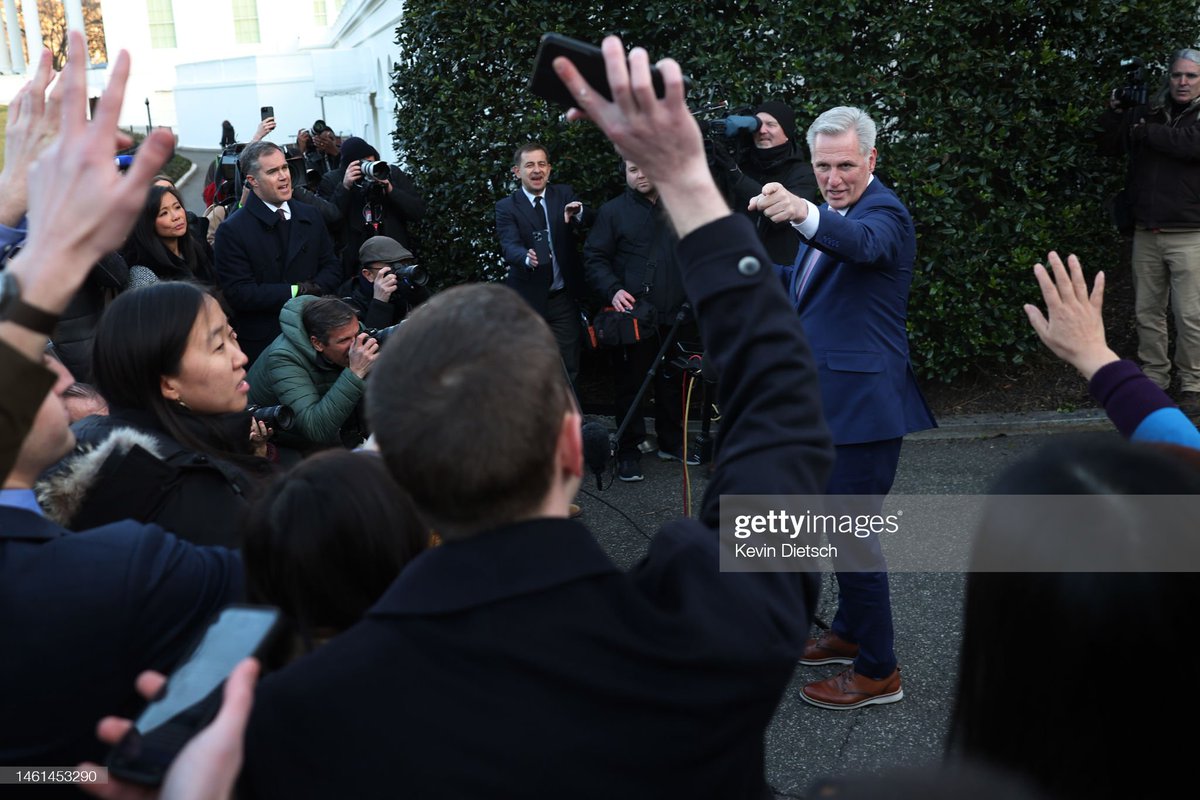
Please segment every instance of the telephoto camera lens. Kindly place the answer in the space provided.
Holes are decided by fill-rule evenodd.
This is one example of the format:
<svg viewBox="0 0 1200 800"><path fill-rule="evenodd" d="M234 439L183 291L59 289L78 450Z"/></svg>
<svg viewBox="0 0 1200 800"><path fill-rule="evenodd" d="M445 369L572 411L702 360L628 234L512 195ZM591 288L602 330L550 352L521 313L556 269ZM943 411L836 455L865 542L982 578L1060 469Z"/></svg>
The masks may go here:
<svg viewBox="0 0 1200 800"><path fill-rule="evenodd" d="M410 264L406 265L396 265L393 270L398 279L407 283L413 286L425 286L428 280L428 273L418 264Z"/></svg>
<svg viewBox="0 0 1200 800"><path fill-rule="evenodd" d="M250 405L247 409L252 415L255 420L262 422L276 430L288 431L292 428L294 421L294 413L288 405L264 406Z"/></svg>
<svg viewBox="0 0 1200 800"><path fill-rule="evenodd" d="M390 166L385 162L376 161L372 162L364 162L363 169L363 175L371 180L381 182L389 180L390 176Z"/></svg>

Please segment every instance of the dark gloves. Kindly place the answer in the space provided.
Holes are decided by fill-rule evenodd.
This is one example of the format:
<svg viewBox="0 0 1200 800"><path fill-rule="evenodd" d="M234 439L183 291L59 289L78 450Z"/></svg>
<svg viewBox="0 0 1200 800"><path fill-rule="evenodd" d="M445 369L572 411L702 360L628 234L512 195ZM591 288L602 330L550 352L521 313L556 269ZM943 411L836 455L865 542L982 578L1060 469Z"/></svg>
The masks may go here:
<svg viewBox="0 0 1200 800"><path fill-rule="evenodd" d="M321 286L314 282L307 281L298 283L297 296L304 295L313 295L320 296L325 293Z"/></svg>

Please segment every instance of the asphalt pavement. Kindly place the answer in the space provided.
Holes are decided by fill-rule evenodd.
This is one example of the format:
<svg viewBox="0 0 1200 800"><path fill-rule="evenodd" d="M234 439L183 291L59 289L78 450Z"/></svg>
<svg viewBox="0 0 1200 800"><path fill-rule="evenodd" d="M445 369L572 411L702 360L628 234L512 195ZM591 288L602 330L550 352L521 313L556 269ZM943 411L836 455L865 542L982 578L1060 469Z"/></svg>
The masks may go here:
<svg viewBox="0 0 1200 800"><path fill-rule="evenodd" d="M766 735L767 779L779 798L805 797L818 779L898 767L935 763L942 758L952 705L962 628L963 574L909 573L890 576L898 655L906 698L895 704L835 712L810 706L798 697L803 684L834 675L840 667L798 667ZM1113 431L1100 410L1062 414L978 415L941 419L941 428L906 438L892 495L983 495L994 479L1015 461L1061 436L1093 431ZM624 484L617 479L601 493L589 475L579 499L585 521L617 564L628 569L644 554L648 540L660 524L683 514L683 468L676 462L662 462L652 453L641 458L645 481ZM830 621L836 608L836 582L831 574L823 577L818 616ZM706 466L689 468L693 508L698 507L706 484ZM942 531L939 534L968 540L971 530ZM611 418L589 417L611 425Z"/></svg>

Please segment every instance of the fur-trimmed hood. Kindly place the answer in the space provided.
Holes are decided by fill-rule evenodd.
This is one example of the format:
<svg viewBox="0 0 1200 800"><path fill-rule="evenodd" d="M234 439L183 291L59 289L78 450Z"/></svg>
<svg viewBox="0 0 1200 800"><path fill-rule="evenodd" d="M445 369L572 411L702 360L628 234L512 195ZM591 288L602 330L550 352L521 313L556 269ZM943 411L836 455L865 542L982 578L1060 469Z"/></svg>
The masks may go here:
<svg viewBox="0 0 1200 800"><path fill-rule="evenodd" d="M126 453L135 447L140 447L158 458L162 458L164 453L159 441L154 435L127 427L119 427L96 446L87 446L80 452L64 459L54 471L36 484L35 489L38 501L48 517L66 527L79 511L86 497L98 483L103 465L113 455Z"/></svg>

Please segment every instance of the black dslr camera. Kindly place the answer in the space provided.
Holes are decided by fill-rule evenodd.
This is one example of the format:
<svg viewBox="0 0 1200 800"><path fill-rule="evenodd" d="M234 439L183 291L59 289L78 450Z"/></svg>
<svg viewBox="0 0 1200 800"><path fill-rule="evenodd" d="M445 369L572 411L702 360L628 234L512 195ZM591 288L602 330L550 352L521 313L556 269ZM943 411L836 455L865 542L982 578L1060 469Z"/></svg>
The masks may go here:
<svg viewBox="0 0 1200 800"><path fill-rule="evenodd" d="M426 285L428 281L428 272L416 262L408 262L406 263L398 263L390 265L392 274L396 275L400 283L408 287L418 287Z"/></svg>
<svg viewBox="0 0 1200 800"><path fill-rule="evenodd" d="M405 320L399 322L389 327L370 329L364 330L370 337L375 339L381 349L393 333L399 331Z"/></svg>
<svg viewBox="0 0 1200 800"><path fill-rule="evenodd" d="M1146 104L1148 97L1148 88L1145 73L1145 62L1137 56L1121 60L1120 65L1125 72L1125 84L1114 91L1113 96L1118 108L1123 110Z"/></svg>
<svg viewBox="0 0 1200 800"><path fill-rule="evenodd" d="M270 427L279 430L286 431L292 428L295 418L293 410L287 405L266 406L250 405L247 409L255 420L266 424Z"/></svg>

